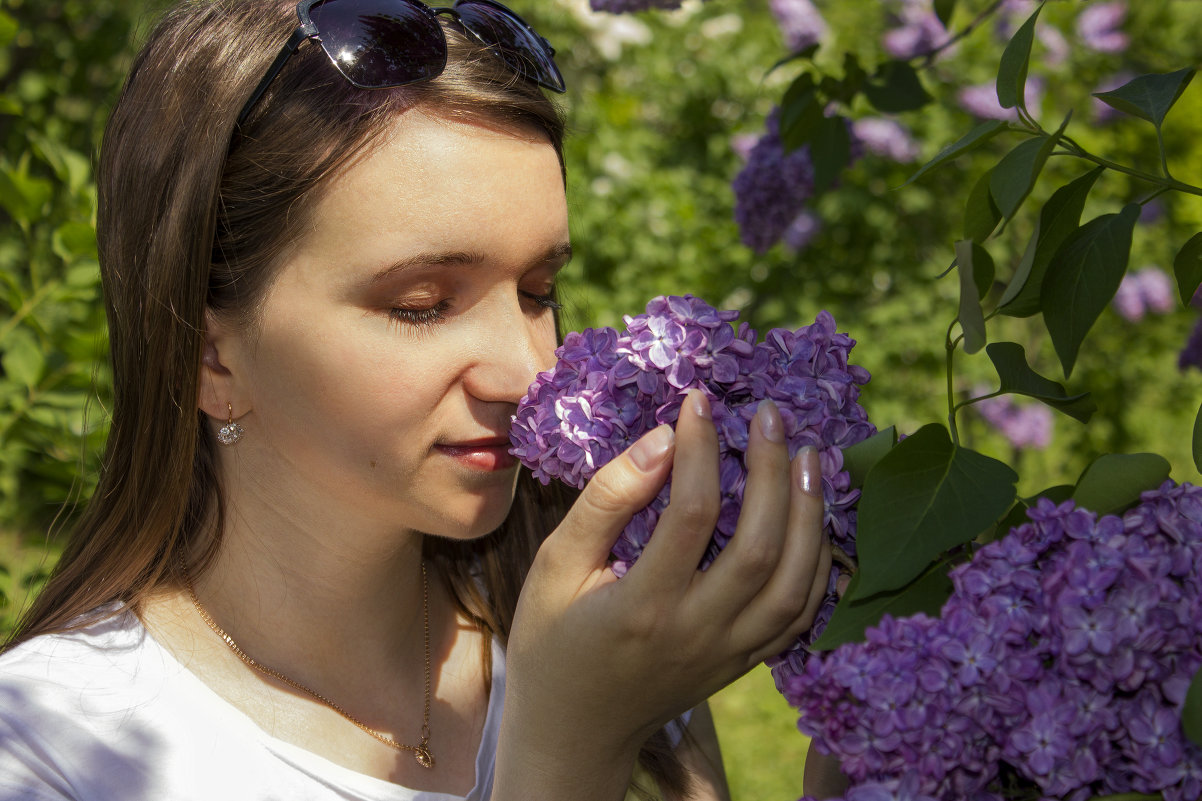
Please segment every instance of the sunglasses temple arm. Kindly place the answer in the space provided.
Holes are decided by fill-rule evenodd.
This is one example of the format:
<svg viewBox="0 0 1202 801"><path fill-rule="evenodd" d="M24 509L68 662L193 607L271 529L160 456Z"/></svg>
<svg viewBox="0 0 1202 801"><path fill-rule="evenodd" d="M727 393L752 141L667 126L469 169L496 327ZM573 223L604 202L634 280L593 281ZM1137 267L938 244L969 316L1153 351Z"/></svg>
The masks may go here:
<svg viewBox="0 0 1202 801"><path fill-rule="evenodd" d="M307 39L316 37L316 30L309 26L302 25L296 28L242 109L238 117L236 125L240 128L270 85L282 70L289 58L297 52L301 44Z"/></svg>

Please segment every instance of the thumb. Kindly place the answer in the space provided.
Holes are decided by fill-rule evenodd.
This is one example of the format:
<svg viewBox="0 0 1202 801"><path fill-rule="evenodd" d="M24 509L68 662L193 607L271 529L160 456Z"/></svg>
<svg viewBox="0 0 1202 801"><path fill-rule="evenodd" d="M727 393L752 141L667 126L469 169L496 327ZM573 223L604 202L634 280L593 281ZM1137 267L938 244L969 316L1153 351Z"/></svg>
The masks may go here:
<svg viewBox="0 0 1202 801"><path fill-rule="evenodd" d="M555 531L545 540L540 552L552 552L558 567L592 570L604 565L610 550L620 533L636 512L644 508L653 500L669 476L675 444L675 434L671 426L664 424L647 433L625 451L603 467L594 475Z"/></svg>

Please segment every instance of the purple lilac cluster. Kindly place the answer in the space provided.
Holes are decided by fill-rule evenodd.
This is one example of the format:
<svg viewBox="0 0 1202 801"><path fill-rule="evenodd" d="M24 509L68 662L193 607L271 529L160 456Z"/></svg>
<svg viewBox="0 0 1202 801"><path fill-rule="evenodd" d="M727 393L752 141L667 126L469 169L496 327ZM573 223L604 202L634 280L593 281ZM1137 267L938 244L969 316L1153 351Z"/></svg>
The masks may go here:
<svg viewBox="0 0 1202 801"><path fill-rule="evenodd" d="M858 489L852 489L840 450L876 432L858 401L860 387L870 379L866 370L847 361L855 340L837 331L833 317L823 310L812 324L795 330L771 329L761 341L745 321L734 327L738 311L719 311L693 295L655 297L641 314L625 317L626 330L603 327L568 334L557 352L559 362L552 370L540 374L520 403L511 428L512 451L544 484L556 479L580 489L603 466L648 431L663 423L675 423L686 391L697 387L709 397L720 446L720 478L723 495L717 526L701 566L707 568L735 532L746 474L744 458L751 422L761 400L771 399L781 411L790 457L807 444L819 448L827 531L833 543L853 556ZM614 546L612 568L623 576L645 547L670 497L670 481L648 508L635 515ZM776 662L795 671L805 662L805 646L820 634L834 609L838 569L832 569L828 583L828 598L809 634Z"/></svg>
<svg viewBox="0 0 1202 801"><path fill-rule="evenodd" d="M814 192L814 170L808 145L786 153L780 134L779 126L780 110L775 107L767 118L765 132L748 152L746 162L732 183L735 199L734 216L739 226L742 242L757 252L764 253L778 242L803 210Z"/></svg>
<svg viewBox="0 0 1202 801"><path fill-rule="evenodd" d="M1051 441L1054 423L1051 410L1046 406L1036 403L1018 404L1010 396L1002 395L977 402L974 406L983 419L1000 432L1015 448L1041 450L1047 448Z"/></svg>
<svg viewBox="0 0 1202 801"><path fill-rule="evenodd" d="M951 571L954 593L936 620L921 614L907 619L884 618L865 640L813 658L783 688L787 698L801 713L799 725L820 752L834 754L855 786L844 799L912 799L992 801L1021 797L1080 799L1123 793L1161 794L1168 801L1202 798L1202 749L1184 737L1180 715L1191 677L1202 665L1202 488L1169 482L1142 496L1140 504L1121 516L1098 516L1067 501L1059 506L1043 498L1028 513L1029 521L977 551L971 561Z"/></svg>
<svg viewBox="0 0 1202 801"><path fill-rule="evenodd" d="M1173 311L1176 306L1172 280L1160 267L1148 266L1139 270L1125 274L1113 299L1115 310L1125 319L1131 322L1140 322L1148 312L1162 315Z"/></svg>

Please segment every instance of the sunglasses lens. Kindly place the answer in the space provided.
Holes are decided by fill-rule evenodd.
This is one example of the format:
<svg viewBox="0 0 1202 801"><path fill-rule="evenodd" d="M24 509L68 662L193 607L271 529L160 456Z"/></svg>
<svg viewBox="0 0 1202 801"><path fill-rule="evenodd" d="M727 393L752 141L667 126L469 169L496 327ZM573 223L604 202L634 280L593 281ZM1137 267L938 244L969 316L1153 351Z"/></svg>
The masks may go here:
<svg viewBox="0 0 1202 801"><path fill-rule="evenodd" d="M469 0L460 0L453 8L464 27L486 44L493 48L514 70L550 89L561 92L565 91L565 85L548 46L537 36L513 13L497 5Z"/></svg>
<svg viewBox="0 0 1202 801"><path fill-rule="evenodd" d="M404 0L328 0L312 7L309 14L319 33L323 49L346 78L360 88L381 88L402 85L435 77L444 69L447 57L445 39L435 16L425 6Z"/></svg>

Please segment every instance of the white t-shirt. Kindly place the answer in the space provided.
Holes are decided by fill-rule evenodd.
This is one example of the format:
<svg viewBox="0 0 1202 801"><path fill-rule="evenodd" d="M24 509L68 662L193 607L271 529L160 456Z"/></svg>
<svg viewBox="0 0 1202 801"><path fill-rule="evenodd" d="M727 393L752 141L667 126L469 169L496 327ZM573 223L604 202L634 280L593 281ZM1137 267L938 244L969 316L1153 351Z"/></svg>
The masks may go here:
<svg viewBox="0 0 1202 801"><path fill-rule="evenodd" d="M350 770L263 732L251 719L204 684L151 637L136 615L127 609L110 618L77 631L36 637L0 656L0 801L60 801L67 798L82 801L222 801L278 799L282 801L485 801L490 797L504 692L504 653L494 639L492 684L482 738L476 761L476 785L466 797L409 789Z"/></svg>

